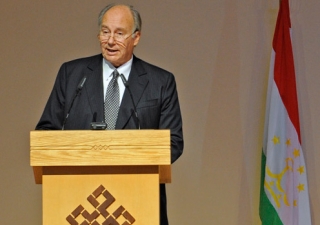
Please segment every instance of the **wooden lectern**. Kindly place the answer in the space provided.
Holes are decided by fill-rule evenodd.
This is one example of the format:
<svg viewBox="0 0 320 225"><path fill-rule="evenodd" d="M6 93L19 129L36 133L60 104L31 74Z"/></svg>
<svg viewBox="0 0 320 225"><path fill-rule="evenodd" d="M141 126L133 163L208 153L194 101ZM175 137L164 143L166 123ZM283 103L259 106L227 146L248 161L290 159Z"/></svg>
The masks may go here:
<svg viewBox="0 0 320 225"><path fill-rule="evenodd" d="M37 184L42 184L43 192L43 225L77 225L84 225L88 224L97 225L154 225L159 224L159 183L171 183L170 150L170 130L111 130L95 131L91 130L83 131L30 131L30 161L34 171L35 180Z"/></svg>

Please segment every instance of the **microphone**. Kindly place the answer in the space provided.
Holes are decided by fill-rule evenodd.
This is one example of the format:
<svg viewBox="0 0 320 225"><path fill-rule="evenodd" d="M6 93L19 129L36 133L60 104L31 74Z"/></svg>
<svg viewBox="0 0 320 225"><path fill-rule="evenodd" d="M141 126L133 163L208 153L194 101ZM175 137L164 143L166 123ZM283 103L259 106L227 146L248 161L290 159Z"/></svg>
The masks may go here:
<svg viewBox="0 0 320 225"><path fill-rule="evenodd" d="M134 113L138 123L138 128L140 131L140 122L136 108L133 98L133 97L130 87L129 89L129 85L124 75L122 74L120 74L120 76L124 85L129 92L133 106Z"/></svg>
<svg viewBox="0 0 320 225"><path fill-rule="evenodd" d="M76 92L72 100L71 104L69 108L66 116L63 122L62 129L63 131L64 129L64 127L68 118L74 102L76 98L80 93L86 81L87 77L85 75L81 80L77 87Z"/></svg>

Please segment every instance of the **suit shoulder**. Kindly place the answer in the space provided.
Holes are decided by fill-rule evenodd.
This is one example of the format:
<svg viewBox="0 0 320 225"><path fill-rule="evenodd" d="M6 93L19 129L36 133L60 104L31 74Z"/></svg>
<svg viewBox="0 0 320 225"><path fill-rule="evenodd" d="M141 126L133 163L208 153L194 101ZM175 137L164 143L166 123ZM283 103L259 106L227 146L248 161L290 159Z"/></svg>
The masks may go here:
<svg viewBox="0 0 320 225"><path fill-rule="evenodd" d="M142 65L142 66L145 70L147 72L153 74L158 74L169 75L173 76L173 74L167 70L155 65L145 61L138 58L135 59Z"/></svg>
<svg viewBox="0 0 320 225"><path fill-rule="evenodd" d="M65 66L71 67L78 66L86 66L92 64L90 63L95 63L100 61L101 59L102 61L102 55L100 54L96 54L98 55L95 55L87 57L79 58L68 61L62 64Z"/></svg>

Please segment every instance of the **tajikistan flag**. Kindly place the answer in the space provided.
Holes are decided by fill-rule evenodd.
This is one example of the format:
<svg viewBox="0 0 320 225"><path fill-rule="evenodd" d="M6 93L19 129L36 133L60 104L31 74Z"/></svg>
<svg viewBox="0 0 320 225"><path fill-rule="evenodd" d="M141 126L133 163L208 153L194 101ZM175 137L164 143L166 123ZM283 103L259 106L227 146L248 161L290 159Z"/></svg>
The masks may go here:
<svg viewBox="0 0 320 225"><path fill-rule="evenodd" d="M271 58L268 89L263 148L261 178L260 217L263 225L311 225L308 188L305 162L301 146L301 141L297 97L294 65L290 33L291 26L290 22L289 5L288 0L281 0L273 42L273 49Z"/></svg>

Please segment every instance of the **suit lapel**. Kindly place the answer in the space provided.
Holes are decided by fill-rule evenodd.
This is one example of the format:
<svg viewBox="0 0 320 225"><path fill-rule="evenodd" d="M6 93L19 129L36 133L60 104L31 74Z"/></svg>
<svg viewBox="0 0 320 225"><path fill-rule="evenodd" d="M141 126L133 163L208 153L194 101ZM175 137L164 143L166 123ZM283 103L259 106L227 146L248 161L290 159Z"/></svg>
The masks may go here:
<svg viewBox="0 0 320 225"><path fill-rule="evenodd" d="M102 69L102 57L100 54L96 59L89 64L85 73L87 77L87 85L84 86L86 90L90 107L92 112L92 114L97 113L96 121L99 122L104 120L104 109L103 104L104 106L103 91Z"/></svg>
<svg viewBox="0 0 320 225"><path fill-rule="evenodd" d="M135 105L137 106L140 100L149 81L147 77L147 73L142 65L141 60L137 59L134 55L133 57L133 61L131 70L128 81L129 87L132 93ZM127 124L129 120L134 114L134 109L132 101L128 90L126 88L119 110L118 117L116 125L116 129L123 129L124 127L128 128L138 128L136 123L129 127L127 125Z"/></svg>

